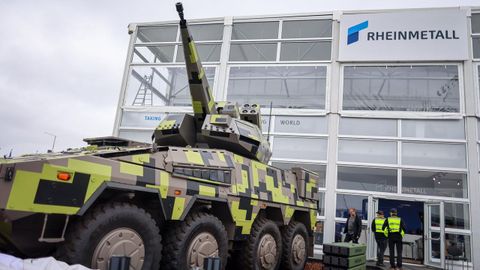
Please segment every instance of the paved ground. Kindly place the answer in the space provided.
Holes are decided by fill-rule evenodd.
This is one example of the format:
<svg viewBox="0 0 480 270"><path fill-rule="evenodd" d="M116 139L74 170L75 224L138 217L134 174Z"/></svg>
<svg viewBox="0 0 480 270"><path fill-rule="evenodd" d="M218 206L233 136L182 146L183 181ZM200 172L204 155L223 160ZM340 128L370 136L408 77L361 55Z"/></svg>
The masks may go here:
<svg viewBox="0 0 480 270"><path fill-rule="evenodd" d="M415 265L407 264L409 265L404 264L402 267L402 270L409 270L428 269L435 269L422 265ZM368 269L375 270L373 269L382 270L386 270L390 269L390 264L389 266L388 260L385 267L379 267L375 265L375 262L367 262L367 269Z"/></svg>

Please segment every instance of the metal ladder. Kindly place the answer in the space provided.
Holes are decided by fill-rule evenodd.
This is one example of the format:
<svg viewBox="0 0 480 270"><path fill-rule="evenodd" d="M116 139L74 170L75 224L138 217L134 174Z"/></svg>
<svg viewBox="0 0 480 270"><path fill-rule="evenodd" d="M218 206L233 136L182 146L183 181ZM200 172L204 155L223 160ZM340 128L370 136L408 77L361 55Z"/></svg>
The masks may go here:
<svg viewBox="0 0 480 270"><path fill-rule="evenodd" d="M144 106L148 105L152 106L153 104L153 94L151 90L153 75L147 76L149 75L144 75L134 100L132 104L132 106Z"/></svg>

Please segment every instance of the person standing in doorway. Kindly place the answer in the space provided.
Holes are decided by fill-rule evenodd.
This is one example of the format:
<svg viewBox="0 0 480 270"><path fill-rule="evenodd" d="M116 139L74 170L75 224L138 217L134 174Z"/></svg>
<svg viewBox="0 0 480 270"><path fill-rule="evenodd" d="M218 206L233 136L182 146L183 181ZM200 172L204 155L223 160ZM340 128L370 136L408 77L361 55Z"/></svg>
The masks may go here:
<svg viewBox="0 0 480 270"><path fill-rule="evenodd" d="M359 218L357 214L355 208L349 208L349 217L347 218L346 225L344 231L346 235L344 242L349 242L358 243L358 239L360 238L362 227L362 223L360 217Z"/></svg>
<svg viewBox="0 0 480 270"><path fill-rule="evenodd" d="M402 219L398 215L397 209L393 208L390 211L390 217L387 218L383 226L384 234L388 237L389 253L391 269L402 269L402 249L403 245L402 240L405 233L405 225ZM395 266L395 248L397 252L397 260Z"/></svg>
<svg viewBox="0 0 480 270"><path fill-rule="evenodd" d="M379 266L384 266L384 255L387 245L387 238L385 235L384 231L383 226L385 222L384 212L380 210L376 212L377 216L376 217L372 222L371 227L371 229L375 236L375 238L377 245L377 261L376 265Z"/></svg>

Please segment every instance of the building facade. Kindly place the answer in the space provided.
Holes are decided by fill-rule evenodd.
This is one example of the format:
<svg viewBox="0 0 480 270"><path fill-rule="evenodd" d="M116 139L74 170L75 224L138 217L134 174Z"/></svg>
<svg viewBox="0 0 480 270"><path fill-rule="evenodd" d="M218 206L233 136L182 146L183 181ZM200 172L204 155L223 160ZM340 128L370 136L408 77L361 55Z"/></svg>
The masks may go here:
<svg viewBox="0 0 480 270"><path fill-rule="evenodd" d="M228 100L240 103L259 103L262 107L262 129L265 136L269 136L273 153L271 164L284 169L300 165L319 173L323 179L320 184L321 200L316 229L316 251L321 253L321 242L340 241L348 207L356 208L363 221L364 229L361 240L369 244L368 255L371 260L375 255L373 236L368 232L377 208L386 211L394 206L408 223L403 256L412 262L435 266L450 264L449 249L459 247L466 262L480 267L480 217L474 213L480 205L479 153L480 137L480 9L464 7L451 9L401 10L323 13L252 17L229 17L190 21L191 29L216 100ZM139 141L150 142L153 129L166 114L192 112L177 21L165 22L131 24L128 29L131 36L114 130L114 135ZM399 16L410 22L410 29L393 29ZM457 259L452 263L460 265L462 260ZM452 19L457 26L450 26Z"/></svg>

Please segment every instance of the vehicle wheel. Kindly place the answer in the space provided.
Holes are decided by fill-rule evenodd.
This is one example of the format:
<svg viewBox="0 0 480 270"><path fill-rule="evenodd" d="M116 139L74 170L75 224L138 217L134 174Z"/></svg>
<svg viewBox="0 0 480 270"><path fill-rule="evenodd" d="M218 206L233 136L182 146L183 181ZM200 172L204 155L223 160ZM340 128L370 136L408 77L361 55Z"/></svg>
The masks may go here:
<svg viewBox="0 0 480 270"><path fill-rule="evenodd" d="M116 202L108 204L100 205L79 220L68 233L66 241L59 252L65 261L72 264L81 264L91 268L105 270L109 268L109 261L112 256L123 256L130 257L130 269L140 270L141 269L158 269L160 265L162 244L161 246L161 237L156 223L148 213L134 205L127 203Z"/></svg>
<svg viewBox="0 0 480 270"><path fill-rule="evenodd" d="M189 270L196 267L203 269L204 258L209 257L220 257L223 270L225 269L228 255L228 240L226 230L224 226L220 220L214 216L203 212L195 212L188 215L184 221L177 226L172 226L167 232L165 237L164 262L162 265L168 269Z"/></svg>
<svg viewBox="0 0 480 270"><path fill-rule="evenodd" d="M282 269L293 270L300 270L304 269L308 254L307 252L308 242L308 234L305 225L299 222L293 221L284 229L282 236L283 236L283 252Z"/></svg>
<svg viewBox="0 0 480 270"><path fill-rule="evenodd" d="M273 270L279 267L281 258L282 242L280 232L276 224L268 219L262 217L258 217L252 227L251 233L249 238L245 244L243 249L242 256L243 269L262 270Z"/></svg>

